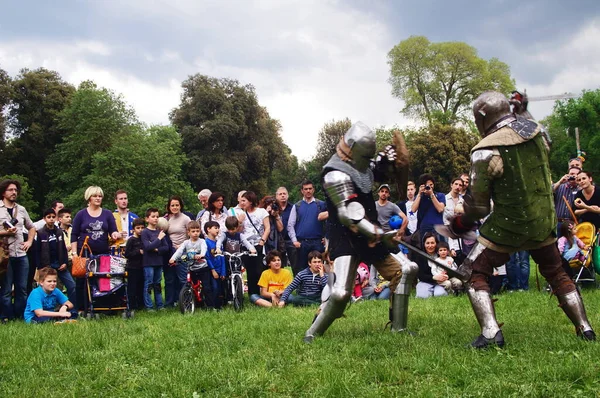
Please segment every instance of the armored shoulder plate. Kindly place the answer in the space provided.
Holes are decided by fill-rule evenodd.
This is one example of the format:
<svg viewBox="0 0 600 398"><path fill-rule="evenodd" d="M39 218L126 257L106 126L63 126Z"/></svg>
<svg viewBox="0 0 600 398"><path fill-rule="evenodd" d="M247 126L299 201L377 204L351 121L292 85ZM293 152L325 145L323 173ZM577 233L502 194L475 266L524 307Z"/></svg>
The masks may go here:
<svg viewBox="0 0 600 398"><path fill-rule="evenodd" d="M334 170L327 173L323 176L323 186L329 197L336 206L337 206L355 196L354 187L351 177L346 173L336 170Z"/></svg>
<svg viewBox="0 0 600 398"><path fill-rule="evenodd" d="M526 119L518 115L515 120L512 121L507 125L511 128L524 139L528 140L532 138L537 134L539 125L536 122Z"/></svg>

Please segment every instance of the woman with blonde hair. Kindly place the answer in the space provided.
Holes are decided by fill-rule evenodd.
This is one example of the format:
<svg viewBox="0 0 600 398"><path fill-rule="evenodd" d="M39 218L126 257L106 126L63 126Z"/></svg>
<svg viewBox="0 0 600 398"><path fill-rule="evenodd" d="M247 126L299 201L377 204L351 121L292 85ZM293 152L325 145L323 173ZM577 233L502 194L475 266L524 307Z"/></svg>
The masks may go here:
<svg viewBox="0 0 600 398"><path fill-rule="evenodd" d="M110 239L116 240L122 237L118 231L115 219L111 211L107 209L102 208L102 202L104 195L103 190L97 186L90 186L85 190L84 197L87 202L87 207L79 211L74 218L72 223L71 240L71 253L73 257L78 257L86 237L89 237L88 243L93 255L110 254ZM76 304L80 309L84 309L84 286L83 279L76 279Z"/></svg>

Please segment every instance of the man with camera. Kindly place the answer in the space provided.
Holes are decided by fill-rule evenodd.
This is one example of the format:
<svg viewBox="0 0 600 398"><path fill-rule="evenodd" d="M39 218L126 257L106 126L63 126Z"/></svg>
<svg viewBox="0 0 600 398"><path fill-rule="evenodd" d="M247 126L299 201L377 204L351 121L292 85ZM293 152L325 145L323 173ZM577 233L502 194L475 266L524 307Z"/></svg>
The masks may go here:
<svg viewBox="0 0 600 398"><path fill-rule="evenodd" d="M10 319L23 316L27 298L27 280L29 269L29 262L27 256L27 252L31 247L36 234L36 229L28 214L27 210L15 202L21 189L21 183L16 180L5 180L0 183L0 195L3 199L0 203L0 237L3 241L2 246L7 249L8 261L6 272L3 277L0 295L2 310L0 317L3 323ZM24 242L23 227L28 229L28 240ZM12 302L12 288L14 284L14 306Z"/></svg>
<svg viewBox="0 0 600 398"><path fill-rule="evenodd" d="M577 176L581 170L579 167L570 167L568 173L561 177L559 181L553 185L555 209L558 220L557 231L560 231L560 227L563 222L574 221L567 205L568 204L573 209L575 198L579 189L576 179Z"/></svg>
<svg viewBox="0 0 600 398"><path fill-rule="evenodd" d="M419 189L418 194L413 202L411 212L417 212L418 218L417 228L421 237L427 232L432 232L436 234L434 227L437 224L443 224L443 214L446 204L446 196L442 193L434 191L435 183L434 177L429 174L422 174L418 179Z"/></svg>

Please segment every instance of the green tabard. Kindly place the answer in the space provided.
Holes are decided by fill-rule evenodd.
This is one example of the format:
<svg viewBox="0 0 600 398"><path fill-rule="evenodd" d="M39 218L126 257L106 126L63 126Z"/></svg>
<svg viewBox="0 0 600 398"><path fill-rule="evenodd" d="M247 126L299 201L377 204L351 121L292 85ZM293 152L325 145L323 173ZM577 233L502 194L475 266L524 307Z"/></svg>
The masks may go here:
<svg viewBox="0 0 600 398"><path fill-rule="evenodd" d="M498 150L503 162L503 172L500 177L490 180L488 188L494 204L492 213L480 228L480 235L496 245L512 247L518 249L536 242L542 242L553 236L557 223L551 185L551 176L548 163L548 154L541 134L537 134L532 138L518 144L501 145L496 141L494 148ZM511 130L509 134L517 134ZM505 126L502 130L509 129Z"/></svg>

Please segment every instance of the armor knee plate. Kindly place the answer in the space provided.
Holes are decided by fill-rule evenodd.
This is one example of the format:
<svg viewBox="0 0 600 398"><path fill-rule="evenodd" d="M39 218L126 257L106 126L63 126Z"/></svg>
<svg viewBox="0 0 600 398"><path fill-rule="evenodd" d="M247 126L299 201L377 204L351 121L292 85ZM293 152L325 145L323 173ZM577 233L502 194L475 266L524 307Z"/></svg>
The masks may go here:
<svg viewBox="0 0 600 398"><path fill-rule="evenodd" d="M391 255L401 264L402 275L400 281L395 290L394 294L409 295L414 281L417 276L418 272L418 265L414 262L410 261L402 252Z"/></svg>

